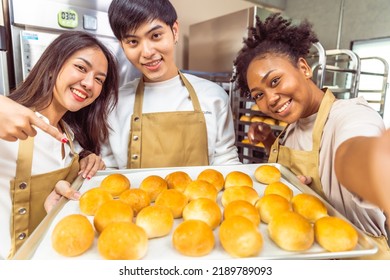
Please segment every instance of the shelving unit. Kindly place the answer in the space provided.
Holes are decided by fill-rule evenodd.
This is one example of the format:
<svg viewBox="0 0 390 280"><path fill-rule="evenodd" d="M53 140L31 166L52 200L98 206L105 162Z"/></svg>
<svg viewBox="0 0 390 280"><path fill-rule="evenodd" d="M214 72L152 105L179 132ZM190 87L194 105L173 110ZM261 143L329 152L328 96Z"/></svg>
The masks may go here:
<svg viewBox="0 0 390 280"><path fill-rule="evenodd" d="M389 66L387 62L384 58L378 57L360 57L361 64L360 81L358 91L358 96L363 96L378 113L383 117L384 113L384 109L386 100L386 95L388 84ZM371 69L375 69L375 72L371 71Z"/></svg>

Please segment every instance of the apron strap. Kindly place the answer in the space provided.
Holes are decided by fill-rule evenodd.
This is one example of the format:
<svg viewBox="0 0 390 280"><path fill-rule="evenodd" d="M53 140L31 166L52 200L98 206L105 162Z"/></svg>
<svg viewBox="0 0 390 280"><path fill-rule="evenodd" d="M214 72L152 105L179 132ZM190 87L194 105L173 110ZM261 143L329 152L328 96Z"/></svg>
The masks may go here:
<svg viewBox="0 0 390 280"><path fill-rule="evenodd" d="M317 115L317 117L315 121L312 134L313 140L313 145L312 150L315 151L319 151L320 149L320 145L324 127L329 115L329 113L332 107L332 105L335 100L336 99L334 95L331 91L327 89L325 93L319 109Z"/></svg>
<svg viewBox="0 0 390 280"><path fill-rule="evenodd" d="M183 82L189 93L195 111L201 112L201 108L200 103L193 87L186 77L180 71L178 72Z"/></svg>

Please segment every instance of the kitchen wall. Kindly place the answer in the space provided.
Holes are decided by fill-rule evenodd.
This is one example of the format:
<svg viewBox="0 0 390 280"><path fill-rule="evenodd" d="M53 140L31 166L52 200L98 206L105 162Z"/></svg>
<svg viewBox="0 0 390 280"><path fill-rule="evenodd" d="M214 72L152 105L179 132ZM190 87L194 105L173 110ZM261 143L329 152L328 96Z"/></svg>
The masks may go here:
<svg viewBox="0 0 390 280"><path fill-rule="evenodd" d="M298 20L305 18L312 22L321 42L325 49L345 48L349 49L351 40L376 38L390 36L390 7L389 0L291 0L286 0L286 8L284 12L290 17ZM176 56L178 66L185 69L188 67L188 46L189 26L193 24L226 14L245 9L254 5L254 4L248 1L240 0L199 0L195 1L185 0L171 0L178 13L181 31L180 39ZM340 39L338 42L338 36L341 2L344 1L343 21L340 31Z"/></svg>

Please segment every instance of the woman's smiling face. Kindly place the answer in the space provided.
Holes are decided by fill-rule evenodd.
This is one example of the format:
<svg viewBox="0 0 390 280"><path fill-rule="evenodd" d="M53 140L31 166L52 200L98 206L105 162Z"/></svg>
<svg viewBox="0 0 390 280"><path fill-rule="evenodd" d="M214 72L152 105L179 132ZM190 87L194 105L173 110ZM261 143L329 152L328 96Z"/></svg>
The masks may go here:
<svg viewBox="0 0 390 280"><path fill-rule="evenodd" d="M297 66L294 66L287 56L267 54L266 56L259 58L254 58L249 65L247 73L247 81L251 96L259 107L261 112L273 118L284 121L288 123L292 123L300 119L308 116L314 113L315 108L311 106L313 103L311 91L308 81L312 77L312 73L311 69L303 58L299 59Z"/></svg>

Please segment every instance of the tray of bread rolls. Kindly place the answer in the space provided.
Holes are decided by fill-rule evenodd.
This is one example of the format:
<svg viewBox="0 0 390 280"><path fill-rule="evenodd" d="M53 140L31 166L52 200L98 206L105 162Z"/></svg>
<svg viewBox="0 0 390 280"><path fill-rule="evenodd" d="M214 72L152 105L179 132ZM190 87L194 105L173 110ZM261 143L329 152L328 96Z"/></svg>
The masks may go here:
<svg viewBox="0 0 390 280"><path fill-rule="evenodd" d="M53 210L49 213L16 254L14 259L86 259L90 260L101 259L212 259L247 258L270 259L336 259L362 257L374 254L379 250L375 243L349 222L329 204L307 186L301 183L290 170L278 164L244 164L223 166L207 166L99 171L90 181L78 177L71 186L81 192L80 200L75 201L62 198Z"/></svg>

